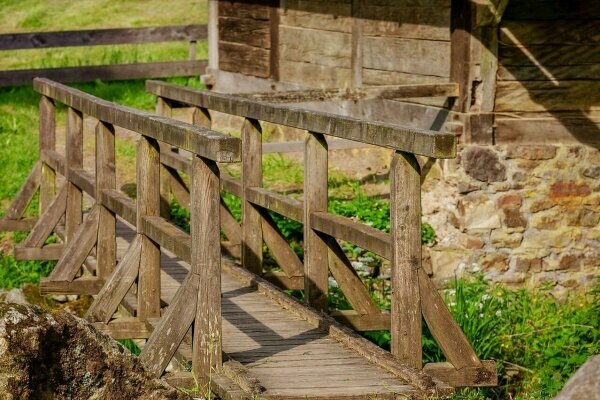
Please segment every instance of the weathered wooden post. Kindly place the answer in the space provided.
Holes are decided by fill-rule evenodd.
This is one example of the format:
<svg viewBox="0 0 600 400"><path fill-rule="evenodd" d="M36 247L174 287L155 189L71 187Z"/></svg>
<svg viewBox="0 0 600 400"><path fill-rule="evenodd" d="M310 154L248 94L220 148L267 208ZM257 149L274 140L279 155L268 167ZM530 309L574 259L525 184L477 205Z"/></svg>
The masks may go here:
<svg viewBox="0 0 600 400"><path fill-rule="evenodd" d="M96 127L96 202L100 207L100 212L98 230L96 275L100 278L107 279L112 273L116 265L116 218L115 214L102 204L102 190L116 190L115 131L113 125L99 121Z"/></svg>
<svg viewBox="0 0 600 400"><path fill-rule="evenodd" d="M245 268L254 273L260 275L262 272L262 249L263 243L261 219L260 213L250 202L246 200L246 189L250 187L262 187L262 130L259 121L252 119L246 118L243 124L242 131L242 238L242 264Z"/></svg>
<svg viewBox="0 0 600 400"><path fill-rule="evenodd" d="M160 198L161 216L167 219L170 215L170 203L172 191L171 188L171 177L167 167L161 164L160 173ZM156 114L164 117L171 118L172 116L172 108L170 102L159 96L156 101ZM161 153L164 153L173 151L170 145L162 142L159 143Z"/></svg>
<svg viewBox="0 0 600 400"><path fill-rule="evenodd" d="M422 369L422 345L421 341L422 325L418 274L421 267L421 206L420 167L416 158L413 154L397 151L393 155L390 173L391 184L390 205L390 219L392 254L392 291L391 314L391 351L401 362L417 369Z"/></svg>
<svg viewBox="0 0 600 400"><path fill-rule="evenodd" d="M310 215L314 212L327 212L328 196L328 146L323 134L309 132L305 142L304 159L304 245L305 249L304 260L305 297L308 304L320 310L327 310L328 306L328 246L324 240L311 226Z"/></svg>
<svg viewBox="0 0 600 400"><path fill-rule="evenodd" d="M42 153L46 150L55 150L56 140L55 105L53 99L46 96L42 96L39 105L39 131L40 153L40 159L42 159ZM56 172L47 164L42 161L41 170L40 193L40 210L39 214L43 215L54 198L56 189Z"/></svg>
<svg viewBox="0 0 600 400"><path fill-rule="evenodd" d="M70 169L83 169L83 116L81 112L69 106L67 114L66 143L66 169L65 174L67 181L67 202L65 220L66 241L67 245L73 239L74 235L82 221L82 206L83 194L81 190L71 182L71 176Z"/></svg>
<svg viewBox="0 0 600 400"><path fill-rule="evenodd" d="M190 226L191 232L191 273L198 275L198 299L194 326L193 359L193 370L196 376L210 377L211 373L219 369L222 363L221 304L221 271L220 236L220 219L219 215L220 199L220 173L216 162L199 156L194 156L192 163L191 204L190 208L191 216Z"/></svg>
<svg viewBox="0 0 600 400"><path fill-rule="evenodd" d="M138 142L137 161L137 231L141 236L141 254L138 284L138 318L143 319L160 317L160 246L143 234L143 217L148 216L160 216L160 152L158 142L154 139L142 136Z"/></svg>

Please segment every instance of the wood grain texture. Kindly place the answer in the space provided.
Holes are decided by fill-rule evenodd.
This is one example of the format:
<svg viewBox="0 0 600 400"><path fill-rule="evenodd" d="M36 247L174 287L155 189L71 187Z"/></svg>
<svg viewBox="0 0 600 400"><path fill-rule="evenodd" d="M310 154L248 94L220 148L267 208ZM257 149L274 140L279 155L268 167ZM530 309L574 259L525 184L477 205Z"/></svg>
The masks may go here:
<svg viewBox="0 0 600 400"><path fill-rule="evenodd" d="M59 221L65 213L67 196L67 187L65 184L57 195L47 207L27 237L22 243L23 247L41 247L55 228Z"/></svg>
<svg viewBox="0 0 600 400"><path fill-rule="evenodd" d="M140 263L141 249L141 238L138 234L134 240L113 273L109 277L86 313L85 318L92 322L101 322L108 323L124 298L134 283L138 276Z"/></svg>
<svg viewBox="0 0 600 400"><path fill-rule="evenodd" d="M396 152L393 157L390 172L391 187L390 194L390 221L392 257L391 262L392 266L391 279L392 283L391 314L391 350L393 355L397 357L399 361L416 369L422 369L422 348L421 337L422 333L421 318L421 311L418 274L421 267L421 204L420 171L419 163L414 156L406 153Z"/></svg>
<svg viewBox="0 0 600 400"><path fill-rule="evenodd" d="M206 39L207 34L206 25L183 25L181 26L172 26L129 28L103 29L79 30L48 32L20 33L0 34L0 50L35 49L59 47L87 46L119 44L147 43Z"/></svg>
<svg viewBox="0 0 600 400"><path fill-rule="evenodd" d="M55 150L56 144L56 134L55 105L53 99L46 96L42 96L39 105L39 127L40 159L43 152L47 150ZM40 193L40 216L44 213L54 198L56 181L56 173L47 165L42 162L41 170Z"/></svg>
<svg viewBox="0 0 600 400"><path fill-rule="evenodd" d="M356 141L437 158L453 158L456 153L456 139L455 135L376 122L368 122L352 118L283 105L271 104L249 100L230 95L195 90L181 86L155 81L146 81L146 89L152 93L182 103L207 108L211 110L277 124Z"/></svg>
<svg viewBox="0 0 600 400"><path fill-rule="evenodd" d="M191 274L197 274L199 278L198 295L193 338L194 342L192 367L195 375L209 377L212 371L219 371L222 363L221 279L221 260L220 247L216 244L220 243L220 195L219 172L218 166L214 162L195 156L192 161L191 206L191 236L193 245L191 251Z"/></svg>
<svg viewBox="0 0 600 400"><path fill-rule="evenodd" d="M236 72L263 78L268 78L270 75L270 51L267 49L260 48L238 43L234 43L219 41L219 69L226 71Z"/></svg>
<svg viewBox="0 0 600 400"><path fill-rule="evenodd" d="M115 132L113 126L99 121L96 127L96 185L97 203L101 205L98 230L97 259L96 270L99 277L106 280L112 273L117 263L116 256L116 215L102 204L102 196L98 195L104 190L116 190L116 184Z"/></svg>
<svg viewBox="0 0 600 400"><path fill-rule="evenodd" d="M261 226L261 218L259 212L255 208L246 198L246 189L252 187L262 187L262 129L260 124L257 120L247 119L243 122L242 131L242 146L243 150L242 159L242 187L243 191L242 202L242 265L250 271L260 275L262 272L262 246L263 242Z"/></svg>
<svg viewBox="0 0 600 400"><path fill-rule="evenodd" d="M182 122L158 116L131 108L118 105L98 98L83 92L43 78L37 78L34 83L34 89L41 93L102 121L143 134L147 137L158 140L202 156L222 162L228 162L239 161L240 157L241 144L239 139L226 135L204 129Z"/></svg>
<svg viewBox="0 0 600 400"><path fill-rule="evenodd" d="M137 232L143 234L143 218L149 216L160 216L160 152L158 142L154 139L143 136L138 140L137 155L137 170L136 174L137 188ZM149 318L160 317L160 246L146 236L142 234L141 241L141 255L138 285L138 317L142 320Z"/></svg>
<svg viewBox="0 0 600 400"><path fill-rule="evenodd" d="M283 235L278 228L275 222L266 210L264 209L259 211L262 219L262 232L264 240L276 261L280 267L289 278L298 277L302 277L304 274L304 267L300 259L292 249Z"/></svg>
<svg viewBox="0 0 600 400"><path fill-rule="evenodd" d="M3 219L10 220L20 220L38 189L40 185L41 177L41 163L37 162L22 185L6 211Z"/></svg>
<svg viewBox="0 0 600 400"><path fill-rule="evenodd" d="M68 282L74 279L84 263L97 241L99 215L100 211L100 206L96 205L87 214L83 222L76 231L71 242L67 244L62 256L49 276L48 279L52 281L63 281Z"/></svg>
<svg viewBox="0 0 600 400"><path fill-rule="evenodd" d="M14 247L14 258L17 260L58 260L60 259L65 248L64 244L60 243L54 243L52 244L45 245L42 247L25 247L18 245Z"/></svg>
<svg viewBox="0 0 600 400"><path fill-rule="evenodd" d="M319 310L328 310L328 267L327 246L324 240L311 226L310 215L314 212L322 212L327 211L328 187L328 152L327 143L323 135L316 133L309 132L306 139L304 158L304 259L305 294L306 301L309 305Z"/></svg>
<svg viewBox="0 0 600 400"><path fill-rule="evenodd" d="M81 223L83 215L82 210L83 193L77 186L70 182L71 176L71 169L83 169L83 114L69 106L67 113L66 142L66 158L67 172L66 177L68 181L67 186L67 203L65 215L66 235L65 234L66 243L73 240L75 232Z"/></svg>

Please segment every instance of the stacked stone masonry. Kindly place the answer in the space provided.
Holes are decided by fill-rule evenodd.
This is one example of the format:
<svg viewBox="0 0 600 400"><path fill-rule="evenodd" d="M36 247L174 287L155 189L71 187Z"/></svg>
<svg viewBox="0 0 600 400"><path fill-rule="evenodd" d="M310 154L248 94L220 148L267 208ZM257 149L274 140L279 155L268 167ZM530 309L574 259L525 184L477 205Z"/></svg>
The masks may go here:
<svg viewBox="0 0 600 400"><path fill-rule="evenodd" d="M460 148L458 159L441 161L428 171L423 183L423 218L433 226L437 233L438 243L425 249L425 267L429 268L438 282L468 273L483 273L489 280L513 286L537 287L550 284L557 296L562 296L572 289L592 286L600 271L600 150L582 145L524 145L496 146L465 145Z"/></svg>

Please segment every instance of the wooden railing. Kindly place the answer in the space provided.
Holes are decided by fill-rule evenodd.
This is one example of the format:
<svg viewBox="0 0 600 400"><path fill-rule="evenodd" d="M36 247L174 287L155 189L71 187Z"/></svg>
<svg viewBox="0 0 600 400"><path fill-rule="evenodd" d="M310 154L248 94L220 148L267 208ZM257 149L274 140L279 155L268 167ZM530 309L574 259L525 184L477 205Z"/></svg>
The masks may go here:
<svg viewBox="0 0 600 400"><path fill-rule="evenodd" d="M89 320L108 322L133 285L137 282L137 319L143 323L161 317L161 302L160 269L161 247L171 250L190 264L191 270L167 311L148 340L141 357L144 362L162 372L175 352L174 346L165 346L171 350L162 351L166 343L179 343L194 321L193 340L198 343L211 343L211 346L194 346L198 351L193 367L198 376L206 375L221 362L221 271L219 241L220 172L216 162L226 163L240 160L241 140L199 127L120 106L49 80L36 78L33 88L43 95L40 104L41 216L20 249L25 252L44 248L44 242L65 215L64 248L54 270L41 284L42 292L94 293L99 294L86 315ZM160 216L160 160L159 142L191 153L190 171L191 181L191 234L187 234ZM137 149L137 199L133 201L116 189L115 154L115 125L141 134ZM83 116L97 118L95 172L83 169ZM118 265L116 257L116 216L130 223L138 233ZM66 157L55 151L55 101L67 105ZM79 277L79 272L95 246L96 265L89 274ZM87 213L82 213L82 199L84 192L96 201ZM65 184L56 191L56 173L64 176ZM202 302L202 307L195 308L198 302Z"/></svg>
<svg viewBox="0 0 600 400"><path fill-rule="evenodd" d="M43 77L62 82L76 82L91 81L96 79L109 80L114 80L169 77L174 76L197 76L203 73L206 66L206 60L196 60L196 42L207 38L207 29L205 25L188 25L184 26L173 26L107 29L49 32L41 32L0 34L0 51L7 50L38 49L62 47L149 43L181 41L189 41L189 59L180 61L154 62L127 64L50 68L0 71L0 87L31 84L33 77Z"/></svg>
<svg viewBox="0 0 600 400"><path fill-rule="evenodd" d="M328 274L333 275L354 311L332 311L333 315L356 329L364 331L385 329L391 331L391 351L401 363L422 369L422 316L450 364L427 364L425 369L448 382L461 385L471 384L466 372L470 368L480 368L482 364L452 317L430 279L421 266L421 210L420 167L416 155L434 158L454 158L456 153L456 139L453 134L428 131L362 120L303 109L287 105L267 103L244 97L197 90L156 81L147 81L146 89L157 96L157 112L169 117L173 107L193 107L194 123L210 129L212 111L245 118L242 129L242 172L240 181L222 174L222 190L241 197L242 207L241 236L236 230L235 220L222 228L231 243L241 246L240 254L243 267L286 289L303 289L307 304L327 312ZM328 213L328 152L326 135L394 149L390 173L391 186L390 205L390 235L354 220ZM304 147L304 192L302 202L262 188L262 130L260 120L308 131ZM392 304L390 313L380 312L337 240L347 241L391 261ZM172 178L169 188L182 204L189 204L183 180L177 171L190 172L189 162L180 155L164 149L160 159ZM269 215L270 211L304 224L304 262L295 255ZM265 271L263 265L263 241L267 245L283 272ZM221 207L222 222L228 212ZM494 369L493 363L485 362L486 368Z"/></svg>

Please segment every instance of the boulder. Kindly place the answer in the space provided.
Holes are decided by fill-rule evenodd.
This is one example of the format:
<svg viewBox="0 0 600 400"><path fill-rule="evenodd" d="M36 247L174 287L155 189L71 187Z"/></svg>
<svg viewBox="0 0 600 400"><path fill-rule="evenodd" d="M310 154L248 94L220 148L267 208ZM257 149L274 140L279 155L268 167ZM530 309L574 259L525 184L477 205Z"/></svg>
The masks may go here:
<svg viewBox="0 0 600 400"><path fill-rule="evenodd" d="M580 368L567 382L562 390L553 400L600 400L600 355L595 356L591 357Z"/></svg>
<svg viewBox="0 0 600 400"><path fill-rule="evenodd" d="M137 358L122 346L106 335L98 331L86 321L62 311L52 313L44 312L40 307L7 303L0 303L0 399L9 400L36 398L69 399L117 399L185 400L190 397L149 374L143 367Z"/></svg>

